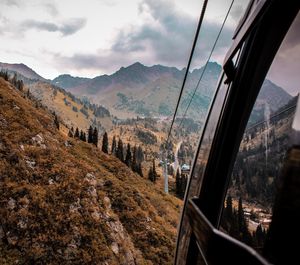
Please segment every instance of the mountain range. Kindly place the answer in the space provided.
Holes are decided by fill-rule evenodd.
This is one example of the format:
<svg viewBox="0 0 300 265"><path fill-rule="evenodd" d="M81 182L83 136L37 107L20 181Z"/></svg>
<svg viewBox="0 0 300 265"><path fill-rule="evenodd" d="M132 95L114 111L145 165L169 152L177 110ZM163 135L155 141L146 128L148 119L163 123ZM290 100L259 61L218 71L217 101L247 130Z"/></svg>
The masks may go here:
<svg viewBox="0 0 300 265"><path fill-rule="evenodd" d="M174 67L168 67L160 65L155 65L149 67L137 62L127 67L121 67L118 71L111 75L106 75L98 76L92 79L73 77L69 75L62 75L52 80L52 83L65 89L78 96L88 97L91 101L105 105L117 116L129 115L134 116L138 115L145 116L171 115L174 111L174 109L182 83L183 78L185 73L185 69L180 70ZM194 102L205 102L198 110L196 105L195 113L202 113L203 106L207 107L210 101L206 99L211 97L212 92L216 85L221 68L217 63L210 62L207 66L205 73L198 89L201 93L197 92L194 98ZM186 102L196 85L203 70L203 68L193 70L188 77L186 89L183 98L183 107L186 106Z"/></svg>
<svg viewBox="0 0 300 265"><path fill-rule="evenodd" d="M94 78L73 77L67 74L61 75L51 80L46 80L24 64L0 64L0 67L21 73L27 78L34 79L60 87L80 98L89 100L94 103L102 105L109 109L112 114L120 118L124 118L140 116L168 116L173 114L185 72L185 69L180 70L174 67L169 67L160 65L146 66L138 62L126 67L122 67L117 71L110 75L101 75ZM209 62L206 67L195 69L189 73L179 109L180 116L189 104L188 117L200 121L204 118L219 77L221 70L221 66L214 62ZM272 112L287 104L292 97L282 88L270 81L266 79L263 85L254 109L257 117L252 121L254 122L261 119L265 104L267 104ZM200 77L202 77L201 82L198 84Z"/></svg>

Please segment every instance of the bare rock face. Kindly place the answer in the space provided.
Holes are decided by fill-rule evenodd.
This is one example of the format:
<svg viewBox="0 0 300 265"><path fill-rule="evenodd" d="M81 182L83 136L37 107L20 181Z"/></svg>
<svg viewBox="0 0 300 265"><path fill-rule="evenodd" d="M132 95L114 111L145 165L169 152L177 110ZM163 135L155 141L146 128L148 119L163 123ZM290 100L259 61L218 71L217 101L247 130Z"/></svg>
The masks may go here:
<svg viewBox="0 0 300 265"><path fill-rule="evenodd" d="M117 255L119 254L119 247L117 243L115 242L114 241L111 245L111 248L114 254Z"/></svg>
<svg viewBox="0 0 300 265"><path fill-rule="evenodd" d="M77 198L77 201L69 206L69 209L70 213L78 213L78 210L82 208L80 202L80 198Z"/></svg>
<svg viewBox="0 0 300 265"><path fill-rule="evenodd" d="M88 183L92 186L96 186L97 185L97 181L95 176L91 173L87 173L84 179L84 181Z"/></svg>
<svg viewBox="0 0 300 265"><path fill-rule="evenodd" d="M137 264L135 260L141 260L142 258L140 251L136 250L130 236L129 235L116 214L112 211L111 206L111 201L109 197L105 196L103 200L104 205L105 209L104 218L106 219L106 223L111 230L110 236L114 240L110 247L113 253L119 258L120 264L133 265Z"/></svg>
<svg viewBox="0 0 300 265"><path fill-rule="evenodd" d="M31 139L33 144L40 147L44 149L46 149L46 147L44 139L41 133L39 134L38 134Z"/></svg>
<svg viewBox="0 0 300 265"><path fill-rule="evenodd" d="M36 161L33 159L28 158L26 157L25 161L27 166L31 169L34 169L36 165Z"/></svg>
<svg viewBox="0 0 300 265"><path fill-rule="evenodd" d="M104 203L104 205L107 209L111 209L111 202L109 198L108 197L104 197L104 201L103 199Z"/></svg>
<svg viewBox="0 0 300 265"><path fill-rule="evenodd" d="M12 210L16 207L16 203L15 199L11 198L10 198L8 202L8 206L7 204L8 209Z"/></svg>

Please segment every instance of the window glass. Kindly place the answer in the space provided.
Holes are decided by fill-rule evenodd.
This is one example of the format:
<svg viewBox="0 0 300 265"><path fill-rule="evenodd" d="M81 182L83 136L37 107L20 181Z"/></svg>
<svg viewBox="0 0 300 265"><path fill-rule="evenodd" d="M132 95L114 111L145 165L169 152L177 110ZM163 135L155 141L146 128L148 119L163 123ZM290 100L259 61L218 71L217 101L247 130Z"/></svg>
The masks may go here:
<svg viewBox="0 0 300 265"><path fill-rule="evenodd" d="M194 55L192 59L191 69L194 69L188 74L187 81L180 103L174 126L171 131L170 144L169 149L172 155L168 158L175 164L175 176L178 168L176 165L180 166L178 169L187 168L186 172L181 171L180 178L184 180L183 193L180 189L180 197L184 199L184 194L187 199L195 196L199 189L214 134L217 124L228 89L228 85L223 84L226 78L223 76L218 77L222 71L222 64L227 51L232 43L232 38L234 31L250 0L243 0L243 1L208 1L206 14L214 14L213 17L205 17L202 26ZM180 225L177 246L177 255L176 264L184 263L188 247L187 243L191 235L191 231L187 216L183 214ZM170 177L169 184L172 191L172 182L175 192L177 189L177 178ZM225 19L228 8L230 10L219 38L214 47L214 43ZM218 108L214 109L214 113L210 113L210 109L214 102L218 102ZM201 145L201 147L196 158L195 154ZM224 8L219 8L221 2ZM236 61L238 56L233 59ZM193 172L189 171L193 168Z"/></svg>
<svg viewBox="0 0 300 265"><path fill-rule="evenodd" d="M298 14L283 42L264 81L247 124L235 163L225 201L220 227L221 230L239 240L251 246L258 251L263 254L265 241L268 235L269 228L272 221L272 214L274 201L287 151L290 147L291 143L291 138L292 124L294 119L297 102L300 90L299 65L300 50L299 25L300 19Z"/></svg>
<svg viewBox="0 0 300 265"><path fill-rule="evenodd" d="M187 80L180 100L174 124L170 133L167 158L168 162L168 169L170 192L174 192L177 197L183 199L186 189L188 179L199 140L201 137L208 114L216 93L218 84L222 70L221 66L226 53L232 43L232 38L235 29L248 4L249 0L244 0L239 2L234 2L230 0L222 1L224 8L216 10L218 1L214 2L208 2L205 14L200 31L191 64L191 69L187 76ZM220 96L218 100L222 103ZM165 149L161 148L162 152Z"/></svg>

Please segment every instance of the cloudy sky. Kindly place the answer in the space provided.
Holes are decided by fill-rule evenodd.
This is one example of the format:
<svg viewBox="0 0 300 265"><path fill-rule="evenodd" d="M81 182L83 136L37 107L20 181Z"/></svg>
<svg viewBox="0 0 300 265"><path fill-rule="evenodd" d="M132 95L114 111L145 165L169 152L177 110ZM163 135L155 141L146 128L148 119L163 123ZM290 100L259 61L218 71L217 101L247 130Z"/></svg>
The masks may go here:
<svg viewBox="0 0 300 265"><path fill-rule="evenodd" d="M159 64L181 68L186 66L202 4L200 0L73 0L0 0L0 61L11 63L24 63L46 78L53 78L62 73L67 73L77 76L93 77L98 75L113 73L122 66L127 66L137 61L147 65ZM205 61L232 0L216 0L209 2L203 27L193 67L201 67ZM240 0L235 2L219 42L211 59L222 63L224 54L231 42L231 36L248 0Z"/></svg>
<svg viewBox="0 0 300 265"><path fill-rule="evenodd" d="M162 64L181 68L186 65L202 3L198 0L132 0L128 1L116 0L62 0L58 1L48 0L0 0L1 5L0 14L0 32L1 36L0 49L0 57L3 62L17 63L21 62L28 65L47 78L52 78L61 73L70 73L75 75L92 76L114 72L122 66L126 66L138 61L147 65ZM208 6L205 37L209 39L204 48L208 50L213 39L217 33L231 1L223 0ZM236 5L227 24L228 28L233 28L235 15L241 10L241 5ZM230 43L230 34L222 40L221 47Z"/></svg>

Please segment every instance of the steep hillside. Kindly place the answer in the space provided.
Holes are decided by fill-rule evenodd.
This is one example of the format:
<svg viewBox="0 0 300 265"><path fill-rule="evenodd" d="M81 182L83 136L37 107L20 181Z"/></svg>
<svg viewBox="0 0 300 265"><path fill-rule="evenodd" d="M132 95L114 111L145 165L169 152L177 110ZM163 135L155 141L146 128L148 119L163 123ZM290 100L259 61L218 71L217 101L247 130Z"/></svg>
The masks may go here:
<svg viewBox="0 0 300 265"><path fill-rule="evenodd" d="M39 80L45 80L43 77L38 74L33 70L24 64L17 64L1 63L0 61L0 69L5 70L7 70L17 72L21 74L25 77L30 79Z"/></svg>
<svg viewBox="0 0 300 265"><path fill-rule="evenodd" d="M0 264L168 264L172 262L176 230L181 202L177 199L160 191L150 182L134 173L112 156L104 154L94 146L71 138L67 138L58 131L54 125L52 115L41 107L37 108L35 103L26 98L26 95L16 90L0 77L0 183Z"/></svg>
<svg viewBox="0 0 300 265"><path fill-rule="evenodd" d="M77 127L81 130L86 131L90 125L97 128L100 132L111 129L113 120L108 110L102 106L91 104L87 99L81 100L70 93L59 87L53 85L47 81L32 79L26 77L20 73L15 71L5 69L1 71L7 72L10 77L16 76L17 80L22 80L25 85L25 90L29 90L32 95L51 111L59 115L64 124L69 128L73 127Z"/></svg>
<svg viewBox="0 0 300 265"><path fill-rule="evenodd" d="M40 82L35 82L27 83L28 88L33 95L52 111L58 114L67 126L81 129L86 131L90 125L97 127L99 131L106 130L110 130L112 126L112 119L108 111L103 115L99 115L86 104L81 101L76 99L73 95L46 82L38 81Z"/></svg>

